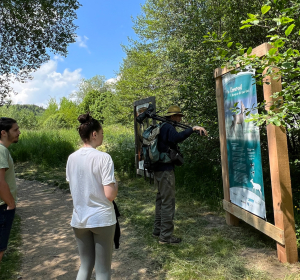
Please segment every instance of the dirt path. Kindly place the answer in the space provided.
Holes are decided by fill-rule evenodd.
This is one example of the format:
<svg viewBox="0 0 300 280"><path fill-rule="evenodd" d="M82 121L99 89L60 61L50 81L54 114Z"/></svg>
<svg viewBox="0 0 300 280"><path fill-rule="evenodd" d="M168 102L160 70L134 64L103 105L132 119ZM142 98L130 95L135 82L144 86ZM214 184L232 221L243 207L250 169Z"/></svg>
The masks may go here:
<svg viewBox="0 0 300 280"><path fill-rule="evenodd" d="M69 225L72 212L72 204L71 195L60 190L55 187L35 181L28 181L21 179L17 179L19 201L17 207L17 213L21 216L22 222L22 236L23 244L21 250L23 254L23 261L18 280L43 280L54 279L75 280L80 263L76 244L71 226ZM132 252L130 249L131 235L127 233L126 225L122 224L122 218L120 221L122 229L122 241L120 249L114 251L112 269L112 279L156 279L155 275L151 274L149 264L140 262L136 260L132 261L129 256ZM95 279L93 274L92 279Z"/></svg>

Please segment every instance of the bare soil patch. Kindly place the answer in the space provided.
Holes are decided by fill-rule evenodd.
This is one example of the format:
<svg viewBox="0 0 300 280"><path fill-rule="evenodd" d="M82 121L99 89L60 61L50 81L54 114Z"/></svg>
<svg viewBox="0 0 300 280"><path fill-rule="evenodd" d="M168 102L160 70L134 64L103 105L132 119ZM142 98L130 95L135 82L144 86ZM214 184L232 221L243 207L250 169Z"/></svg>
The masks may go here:
<svg viewBox="0 0 300 280"><path fill-rule="evenodd" d="M276 250L268 248L256 249L249 248L241 253L241 256L246 258L246 263L247 263L246 267L251 269L255 268L268 273L271 279L281 279L300 280L300 268L299 264L283 264L279 263L277 256Z"/></svg>

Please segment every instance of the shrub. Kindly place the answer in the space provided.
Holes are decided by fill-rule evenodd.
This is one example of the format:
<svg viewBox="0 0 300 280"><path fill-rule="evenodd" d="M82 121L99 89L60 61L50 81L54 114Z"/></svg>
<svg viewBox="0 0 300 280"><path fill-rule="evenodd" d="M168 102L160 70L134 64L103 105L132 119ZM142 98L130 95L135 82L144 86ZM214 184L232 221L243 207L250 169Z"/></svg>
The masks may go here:
<svg viewBox="0 0 300 280"><path fill-rule="evenodd" d="M198 199L202 201L205 201L213 207L219 208L221 204L220 203L223 197L222 174L220 160L219 143L218 139L210 139L208 142L206 138L201 138L197 135L193 135L180 145L184 158L184 165L180 167L175 167L176 181L176 185L179 191L183 191L191 194Z"/></svg>
<svg viewBox="0 0 300 280"><path fill-rule="evenodd" d="M133 130L123 127L113 126L104 127L104 145L100 149L105 151L110 154L112 158L114 163L115 169L120 175L126 175L130 177L135 177L136 172L135 169L135 150L134 135Z"/></svg>

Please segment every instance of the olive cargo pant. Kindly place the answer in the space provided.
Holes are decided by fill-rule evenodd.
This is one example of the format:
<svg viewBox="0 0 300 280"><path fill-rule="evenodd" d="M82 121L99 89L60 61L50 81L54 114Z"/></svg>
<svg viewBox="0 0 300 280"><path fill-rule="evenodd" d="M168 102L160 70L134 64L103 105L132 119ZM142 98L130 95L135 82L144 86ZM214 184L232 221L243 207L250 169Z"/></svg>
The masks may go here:
<svg viewBox="0 0 300 280"><path fill-rule="evenodd" d="M160 239L167 239L171 237L174 229L174 225L173 221L175 212L175 175L173 170L169 171L162 171L154 172L154 183L157 190L155 213L155 218L153 234L159 235Z"/></svg>

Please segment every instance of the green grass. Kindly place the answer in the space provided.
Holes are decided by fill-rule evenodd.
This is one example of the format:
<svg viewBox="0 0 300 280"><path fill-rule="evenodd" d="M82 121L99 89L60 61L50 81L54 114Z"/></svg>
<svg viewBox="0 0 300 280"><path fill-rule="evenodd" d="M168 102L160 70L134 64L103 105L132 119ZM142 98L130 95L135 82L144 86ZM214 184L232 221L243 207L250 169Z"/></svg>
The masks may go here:
<svg viewBox="0 0 300 280"><path fill-rule="evenodd" d="M22 255L19 248L20 248L22 242L21 237L21 221L20 217L16 214L14 219L13 226L11 231L9 240L8 247L3 257L2 261L0 265L0 279L5 280L17 279L18 275L19 270L20 272L21 263L21 259Z"/></svg>
<svg viewBox="0 0 300 280"><path fill-rule="evenodd" d="M135 150L134 135L133 130L125 127L116 126L104 127L104 141L103 145L99 147L99 149L106 152L110 154L113 160L115 169L121 176L135 177Z"/></svg>
<svg viewBox="0 0 300 280"><path fill-rule="evenodd" d="M155 261L155 265L167 279L261 279L270 279L267 274L261 271L247 268L245 259L240 256L241 251L250 248L255 248L274 247L275 243L272 240L245 224L240 227L230 227L225 224L223 214L211 212L208 206L194 199L192 195L185 194L184 192L177 191L175 230L175 235L183 238L183 242L179 245L167 245L161 246L151 235L154 219L154 211L155 193L152 186L151 186L141 178L137 179L129 180L121 185L117 201L122 215L126 219L126 223L130 224L134 229L136 236L142 239L145 244L145 248L138 253L136 257L140 259L145 258L145 254ZM208 219L213 217L217 220L215 227L211 227L211 221ZM219 221L223 221L223 224L218 224Z"/></svg>
<svg viewBox="0 0 300 280"><path fill-rule="evenodd" d="M16 176L20 178L45 182L59 187L59 188L68 190L69 186L65 179L65 169L68 156L82 145L80 138L76 130L66 130L62 129L58 130L22 131L20 139L18 143L11 146L10 150L15 162L16 168ZM104 127L104 143L98 149L109 153L113 160L115 169L121 177L135 177L134 146L134 139L132 130L124 127L112 126Z"/></svg>

